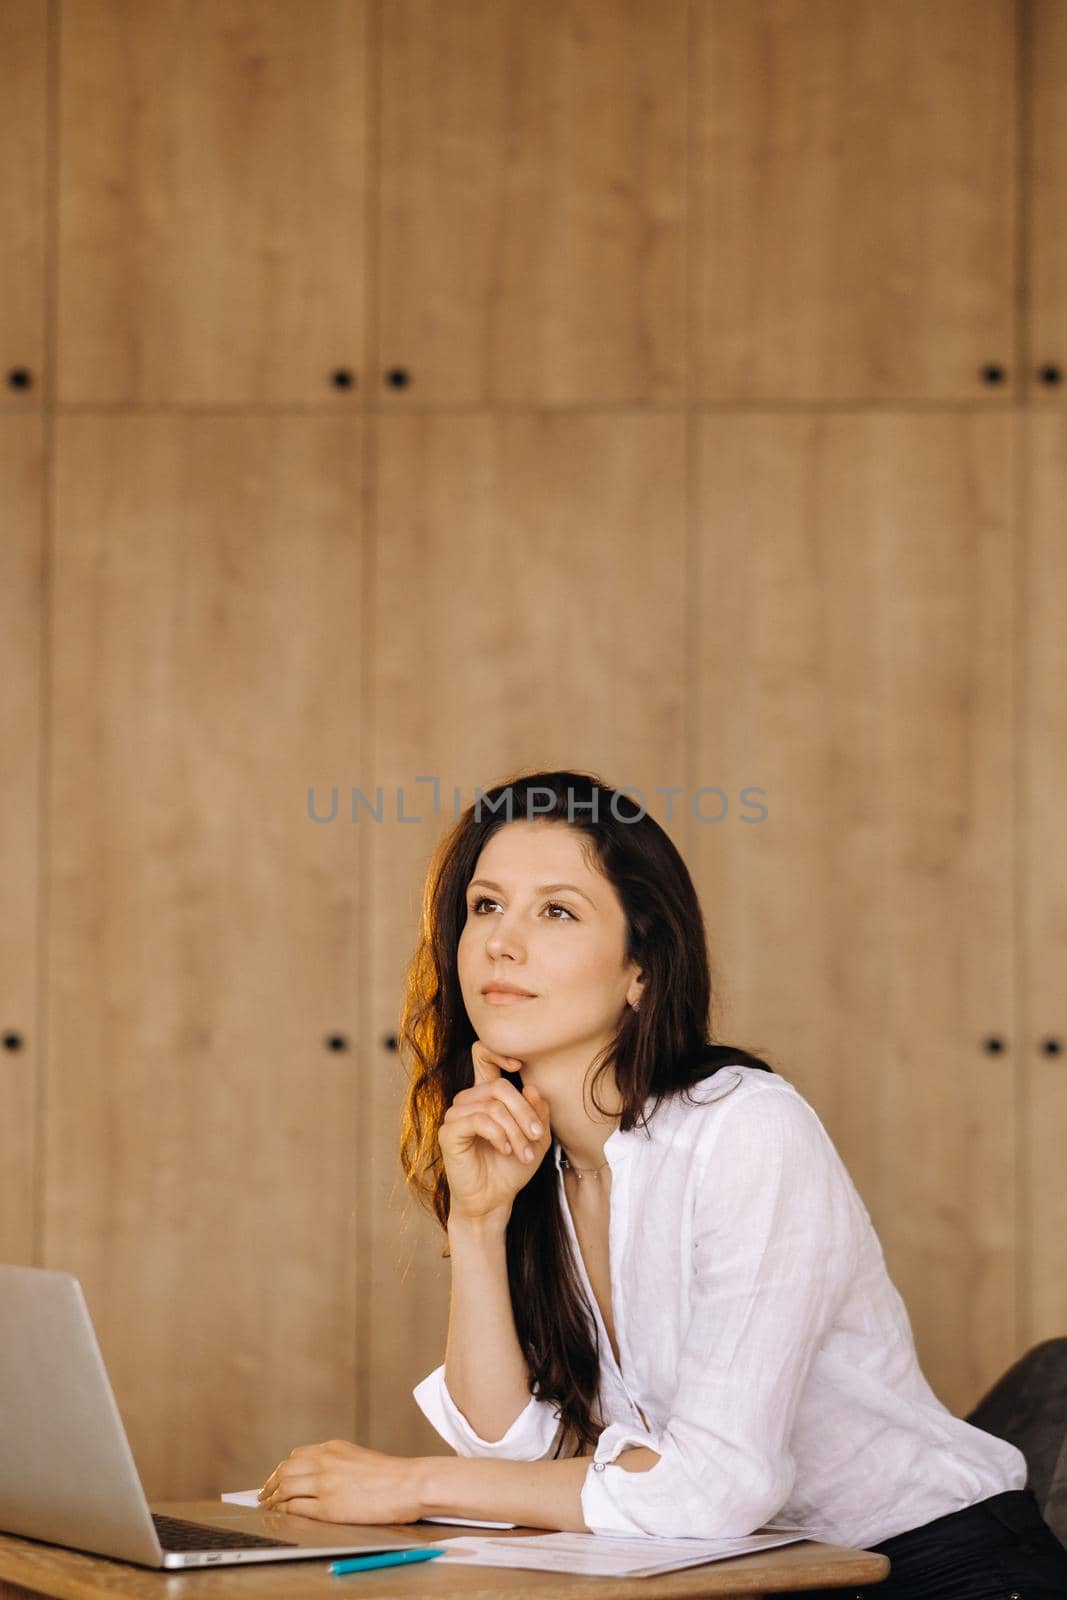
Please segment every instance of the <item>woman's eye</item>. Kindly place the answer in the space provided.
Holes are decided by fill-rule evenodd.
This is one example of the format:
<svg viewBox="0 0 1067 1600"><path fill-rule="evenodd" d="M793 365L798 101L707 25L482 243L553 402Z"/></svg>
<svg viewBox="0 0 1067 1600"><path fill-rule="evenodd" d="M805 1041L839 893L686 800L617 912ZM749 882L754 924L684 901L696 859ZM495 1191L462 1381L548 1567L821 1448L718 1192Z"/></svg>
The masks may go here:
<svg viewBox="0 0 1067 1600"><path fill-rule="evenodd" d="M475 915L480 915L480 908L485 904L493 905L497 903L486 897L481 897L472 902L471 909ZM560 910L564 912L569 920L578 920L569 908L558 903L549 903L547 909L552 910ZM553 918L549 920L563 920L559 918Z"/></svg>

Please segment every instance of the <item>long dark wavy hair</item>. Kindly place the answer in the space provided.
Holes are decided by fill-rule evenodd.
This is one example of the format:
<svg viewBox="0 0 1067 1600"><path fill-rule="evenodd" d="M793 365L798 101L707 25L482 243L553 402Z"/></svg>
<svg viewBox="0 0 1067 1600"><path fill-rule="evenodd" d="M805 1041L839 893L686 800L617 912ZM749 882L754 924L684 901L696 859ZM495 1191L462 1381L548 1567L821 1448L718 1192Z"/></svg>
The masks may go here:
<svg viewBox="0 0 1067 1600"><path fill-rule="evenodd" d="M615 1034L598 1058L590 1092L597 1111L596 1082L612 1065L621 1104L620 1130L646 1125L645 1104L652 1097L652 1116L666 1096L685 1091L732 1062L774 1072L775 1067L744 1049L710 1041L712 984L702 910L689 873L671 838L634 799L585 773L553 771L522 774L494 787L470 806L434 851L424 888L420 935L408 968L398 1047L409 1078L402 1122L400 1161L408 1188L446 1231L451 1199L437 1133L456 1094L476 1082L470 1048L477 1038L464 1005L458 974L457 948L467 915L466 892L482 850L496 831L517 819L566 825L586 837L591 859L619 894L627 924L626 962L638 962L644 978L639 1011L625 1004ZM591 1453L605 1422L592 1413L599 1400L600 1357L595 1317L580 1282L561 1209L551 1145L545 1157L515 1198L506 1231L507 1272L517 1336L527 1364L530 1394L555 1403L562 1422L555 1457L573 1440L575 1455Z"/></svg>

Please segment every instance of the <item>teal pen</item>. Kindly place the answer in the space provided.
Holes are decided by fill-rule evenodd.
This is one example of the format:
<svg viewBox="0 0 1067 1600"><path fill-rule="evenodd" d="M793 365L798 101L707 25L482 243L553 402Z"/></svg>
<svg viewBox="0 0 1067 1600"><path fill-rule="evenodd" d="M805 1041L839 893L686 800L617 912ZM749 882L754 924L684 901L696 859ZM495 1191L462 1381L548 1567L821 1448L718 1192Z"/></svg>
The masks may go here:
<svg viewBox="0 0 1067 1600"><path fill-rule="evenodd" d="M422 1547L400 1551L388 1552L334 1562L329 1566L330 1573L342 1574L401 1564L408 1564L433 1558L445 1554L444 1548L439 1547Z"/></svg>

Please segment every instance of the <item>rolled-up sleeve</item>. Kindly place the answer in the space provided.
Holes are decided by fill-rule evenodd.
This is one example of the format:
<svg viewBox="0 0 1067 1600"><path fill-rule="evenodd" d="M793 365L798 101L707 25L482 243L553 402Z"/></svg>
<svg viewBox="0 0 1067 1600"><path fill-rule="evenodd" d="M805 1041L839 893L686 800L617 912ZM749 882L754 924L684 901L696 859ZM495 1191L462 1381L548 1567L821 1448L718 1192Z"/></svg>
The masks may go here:
<svg viewBox="0 0 1067 1600"><path fill-rule="evenodd" d="M558 1408L547 1401L532 1395L528 1404L516 1418L501 1439L491 1442L480 1437L454 1402L445 1380L445 1368L443 1362L414 1388L413 1393L415 1401L439 1435L462 1456L534 1461L548 1456L554 1448L560 1425Z"/></svg>
<svg viewBox="0 0 1067 1600"><path fill-rule="evenodd" d="M580 1493L583 1516L590 1531L607 1534L720 1537L744 1536L763 1526L788 1501L796 1470L789 1443L800 1395L812 1362L849 1284L855 1253L851 1178L815 1112L801 1097L768 1088L720 1108L714 1141L696 1180L690 1318L683 1341L675 1390L666 1424L657 1432L615 1422L602 1432ZM622 1451L641 1444L662 1457L649 1471L629 1471L613 1462Z"/></svg>

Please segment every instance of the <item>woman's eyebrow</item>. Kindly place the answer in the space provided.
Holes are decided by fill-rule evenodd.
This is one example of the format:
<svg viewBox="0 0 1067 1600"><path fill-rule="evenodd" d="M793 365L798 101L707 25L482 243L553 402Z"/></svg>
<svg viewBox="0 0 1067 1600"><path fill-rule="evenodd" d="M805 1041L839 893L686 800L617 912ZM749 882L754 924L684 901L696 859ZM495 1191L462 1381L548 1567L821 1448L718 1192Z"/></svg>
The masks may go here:
<svg viewBox="0 0 1067 1600"><path fill-rule="evenodd" d="M542 894L567 890L575 893L586 899L591 906L596 909L595 903L589 895L575 885L564 883L557 883L540 886L533 892ZM479 879L472 880L468 887L472 888L478 886L486 887L499 893L503 892L501 886L489 880Z"/></svg>

